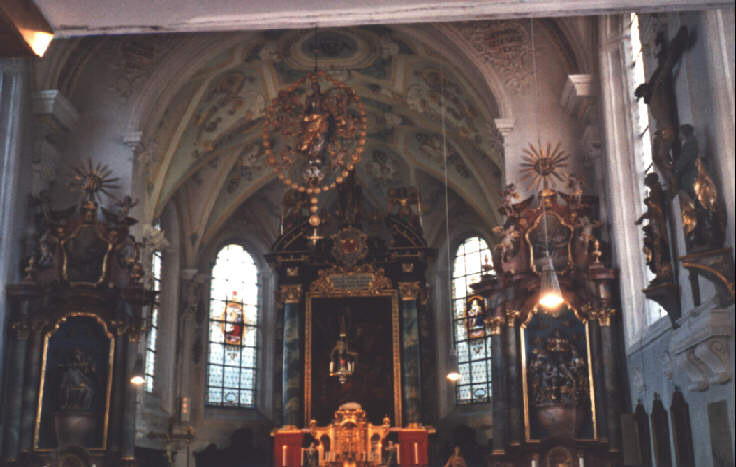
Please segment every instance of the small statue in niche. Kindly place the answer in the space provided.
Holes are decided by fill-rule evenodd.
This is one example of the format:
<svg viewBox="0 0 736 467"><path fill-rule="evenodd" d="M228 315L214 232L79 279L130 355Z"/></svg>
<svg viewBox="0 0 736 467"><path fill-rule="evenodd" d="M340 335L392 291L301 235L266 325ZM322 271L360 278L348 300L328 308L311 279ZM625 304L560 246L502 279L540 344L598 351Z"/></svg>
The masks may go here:
<svg viewBox="0 0 736 467"><path fill-rule="evenodd" d="M94 378L95 370L94 364L90 356L86 354L78 347L74 347L67 357L66 361L61 367L62 371L61 375L59 407L63 410L72 410L91 411L93 407L96 386Z"/></svg>
<svg viewBox="0 0 736 467"><path fill-rule="evenodd" d="M680 127L680 135L682 146L680 157L673 169L680 190L683 227L685 231L688 250L700 248L718 248L722 244L725 226L725 215L718 199L718 194L715 184L708 173L698 147L698 143L692 126L687 124Z"/></svg>
<svg viewBox="0 0 736 467"><path fill-rule="evenodd" d="M667 200L656 173L652 172L646 175L644 183L650 190L644 201L647 209L635 223L640 226L645 218L649 223L643 227L644 237L644 252L647 257L647 264L656 277L651 282L649 286L672 281L672 269L670 258L666 213Z"/></svg>
<svg viewBox="0 0 736 467"><path fill-rule="evenodd" d="M678 117L674 86L674 77L673 70L685 51L693 45L694 35L690 34L685 26L682 26L674 38L668 43L663 30L658 33L655 41L660 48L657 54L658 66L652 74L649 81L638 86L635 91L635 98L643 98L649 109L656 124L652 142L652 156L654 165L662 175L671 193L676 193L676 181L673 176L673 160L677 163L677 157L672 157L671 150L676 147L677 139Z"/></svg>

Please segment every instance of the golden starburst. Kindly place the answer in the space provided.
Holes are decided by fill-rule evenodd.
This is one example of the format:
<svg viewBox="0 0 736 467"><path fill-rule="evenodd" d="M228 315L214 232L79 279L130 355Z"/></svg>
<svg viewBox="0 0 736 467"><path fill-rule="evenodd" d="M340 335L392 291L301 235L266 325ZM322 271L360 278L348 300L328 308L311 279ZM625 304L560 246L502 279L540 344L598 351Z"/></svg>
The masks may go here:
<svg viewBox="0 0 736 467"><path fill-rule="evenodd" d="M86 163L72 169L74 174L69 182L69 188L86 194L86 200L98 201L101 193L107 194L105 195L112 197L110 190L118 188L115 183L120 179L116 177L111 177L112 172L107 166L100 163L94 163L89 158Z"/></svg>
<svg viewBox="0 0 736 467"><path fill-rule="evenodd" d="M553 183L556 181L564 182L568 177L565 167L567 167L568 154L561 147L561 143L557 143L554 150L548 142L546 148L540 145L538 148L529 143L529 147L524 150L520 171L522 176L521 182L530 181L527 190L534 189L538 191L541 184L541 188L548 188L549 182Z"/></svg>

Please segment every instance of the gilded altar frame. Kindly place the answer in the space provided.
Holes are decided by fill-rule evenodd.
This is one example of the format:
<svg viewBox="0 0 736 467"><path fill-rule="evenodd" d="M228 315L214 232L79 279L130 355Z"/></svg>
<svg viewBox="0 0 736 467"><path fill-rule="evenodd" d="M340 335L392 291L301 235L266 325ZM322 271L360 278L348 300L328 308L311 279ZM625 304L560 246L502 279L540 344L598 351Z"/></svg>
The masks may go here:
<svg viewBox="0 0 736 467"><path fill-rule="evenodd" d="M528 312L525 320L520 324L520 340L522 375L524 428L525 430L525 441L528 443L540 443L541 439L531 438L530 412L529 409L529 395L527 375L526 329L528 325L536 313L543 312L538 304L532 308ZM576 438L576 440L583 441L598 441L597 411L595 397L595 388L591 346L589 321L586 316L566 300L565 300L561 306L565 305L572 311L574 315L583 325L585 329L586 345L586 353L588 376L588 393L591 404L591 411L593 431L593 438Z"/></svg>
<svg viewBox="0 0 736 467"><path fill-rule="evenodd" d="M312 361L312 300L316 298L358 298L391 297L393 384L394 417L396 426L402 426L402 398L401 375L399 310L399 295L389 278L385 276L382 268L376 268L371 265L361 265L348 270L343 267L335 267L319 271L319 278L312 283L306 297L305 330L304 386L304 420L305 426L309 425L311 419ZM342 283L347 283L354 279L364 279L355 282L366 286L358 288L339 287L338 277L342 279Z"/></svg>
<svg viewBox="0 0 736 467"><path fill-rule="evenodd" d="M41 368L36 415L34 424L33 445L33 450L37 452L52 452L55 448L38 448L41 418L43 409L44 389L46 378L48 351L49 340L62 324L72 317L88 317L93 318L101 325L104 332L110 343L110 347L108 355L108 361L107 384L105 390L105 410L103 422L102 446L86 448L90 451L105 451L107 448L111 395L113 376L115 349L115 337L104 320L96 314L88 312L71 312L58 319L51 328L44 335Z"/></svg>

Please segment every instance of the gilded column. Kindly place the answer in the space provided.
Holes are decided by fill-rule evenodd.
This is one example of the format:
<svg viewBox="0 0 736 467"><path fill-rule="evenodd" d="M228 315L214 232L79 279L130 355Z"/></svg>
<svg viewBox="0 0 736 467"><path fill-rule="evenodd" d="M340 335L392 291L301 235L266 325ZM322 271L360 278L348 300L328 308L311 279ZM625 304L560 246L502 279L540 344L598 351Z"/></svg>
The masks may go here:
<svg viewBox="0 0 736 467"><path fill-rule="evenodd" d="M420 367L421 361L419 337L418 307L417 302L421 288L420 283L416 282L399 282L401 324L401 345L402 400L405 425L421 424L421 390Z"/></svg>
<svg viewBox="0 0 736 467"><path fill-rule="evenodd" d="M520 390L522 386L520 376L520 356L518 350L518 331L517 322L521 313L517 310L510 310L506 312L506 324L507 324L505 344L506 351L505 355L508 380L507 379L508 400L509 444L512 446L517 446L521 444L523 437L522 398L522 394Z"/></svg>
<svg viewBox="0 0 736 467"><path fill-rule="evenodd" d="M282 399L283 403L283 426L299 426L302 415L303 388L302 361L302 344L301 337L303 333L303 326L301 313L302 289L301 284L285 284L280 287L281 299L284 304L283 353Z"/></svg>
<svg viewBox="0 0 736 467"><path fill-rule="evenodd" d="M45 321L34 320L31 325L31 337L27 360L25 366L23 395L22 398L22 411L20 433L20 453L29 453L32 448L32 444L36 406L41 369L42 364L41 359L43 336L43 332L45 325Z"/></svg>
<svg viewBox="0 0 736 467"><path fill-rule="evenodd" d="M597 317L601 332L601 342L604 376L606 400L606 407L609 448L612 452L616 452L620 451L619 417L619 397L616 376L616 358L613 331L611 324L615 310L611 308L605 308L597 311Z"/></svg>
<svg viewBox="0 0 736 467"><path fill-rule="evenodd" d="M503 341L504 317L500 316L492 316L489 320L489 324L491 335L491 340L492 352L491 357L492 369L492 386L493 390L492 397L493 429L493 443L492 448L494 454L502 454L505 450L508 426L507 417L507 409L508 405L506 388L504 382L505 382L503 350Z"/></svg>

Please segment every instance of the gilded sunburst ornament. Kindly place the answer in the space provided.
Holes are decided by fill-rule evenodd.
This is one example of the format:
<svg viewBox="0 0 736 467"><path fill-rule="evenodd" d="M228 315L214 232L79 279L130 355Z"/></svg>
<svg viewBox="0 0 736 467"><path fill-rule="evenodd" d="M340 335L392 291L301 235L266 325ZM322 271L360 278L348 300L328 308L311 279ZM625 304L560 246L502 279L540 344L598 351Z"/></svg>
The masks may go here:
<svg viewBox="0 0 736 467"><path fill-rule="evenodd" d="M72 169L74 174L68 184L70 189L78 191L86 195L86 200L98 201L101 193L105 194L112 197L110 190L118 188L116 184L119 178L111 176L112 172L107 166L99 163L94 163L89 158L86 163Z"/></svg>
<svg viewBox="0 0 736 467"><path fill-rule="evenodd" d="M523 150L524 154L520 167L520 172L522 176L521 183L529 181L527 191L533 188L538 191L540 187L544 189L547 188L556 181L563 182L567 180L568 174L565 169L567 166L568 154L561 147L561 143L558 143L553 149L550 143L547 143L546 148L541 145L536 147L529 143L529 147Z"/></svg>

